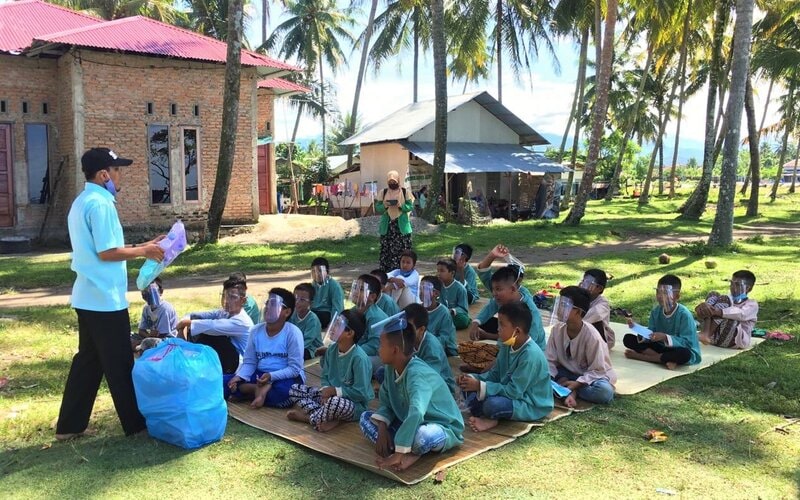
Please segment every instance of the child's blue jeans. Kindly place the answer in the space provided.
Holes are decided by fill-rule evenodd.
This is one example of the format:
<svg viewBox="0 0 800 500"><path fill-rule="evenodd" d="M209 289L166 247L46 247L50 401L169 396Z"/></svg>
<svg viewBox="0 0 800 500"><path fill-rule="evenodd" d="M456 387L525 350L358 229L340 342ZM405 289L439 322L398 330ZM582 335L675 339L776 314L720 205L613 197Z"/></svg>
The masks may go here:
<svg viewBox="0 0 800 500"><path fill-rule="evenodd" d="M417 429L411 449L411 453L415 455L423 455L432 451L442 451L446 442L446 435L444 430L440 425L431 423L427 424L424 423ZM363 435L373 443L376 443L378 438L378 425L370 419L374 412L370 411L365 411L360 418L360 427ZM388 428L393 441L401 422L396 420Z"/></svg>
<svg viewBox="0 0 800 500"><path fill-rule="evenodd" d="M608 380L604 379L599 379L588 385L585 385L577 391L577 396L586 401L598 404L609 404L614 398L614 388ZM580 376L560 366L555 380L566 378L572 381L576 380Z"/></svg>
<svg viewBox="0 0 800 500"><path fill-rule="evenodd" d="M501 396L489 396L482 400L478 400L478 392L465 392L466 403L472 415L476 417L481 417L493 420L510 420L513 414L513 401L507 397Z"/></svg>

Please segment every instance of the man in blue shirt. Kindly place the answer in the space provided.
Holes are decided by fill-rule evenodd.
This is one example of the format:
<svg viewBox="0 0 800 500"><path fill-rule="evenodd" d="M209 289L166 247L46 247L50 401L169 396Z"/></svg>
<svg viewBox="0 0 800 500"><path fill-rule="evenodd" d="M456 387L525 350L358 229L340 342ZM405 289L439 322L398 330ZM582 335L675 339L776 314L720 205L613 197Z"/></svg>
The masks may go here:
<svg viewBox="0 0 800 500"><path fill-rule="evenodd" d="M85 189L73 202L68 217L68 226L72 249L71 269L77 274L71 297L71 305L77 311L79 334L79 348L73 359L65 387L56 430L56 440L66 440L81 436L87 428L92 409L101 380L105 375L119 419L126 435L134 435L146 429L145 422L138 409L132 379L133 358L129 339L130 323L126 293L128 283L126 261L144 256L159 261L163 258L163 251L157 243L163 236L143 244L126 246L115 203L115 197L121 186L121 167L130 165L132 160L119 157L108 148L92 148L81 157L82 170L86 178Z"/></svg>

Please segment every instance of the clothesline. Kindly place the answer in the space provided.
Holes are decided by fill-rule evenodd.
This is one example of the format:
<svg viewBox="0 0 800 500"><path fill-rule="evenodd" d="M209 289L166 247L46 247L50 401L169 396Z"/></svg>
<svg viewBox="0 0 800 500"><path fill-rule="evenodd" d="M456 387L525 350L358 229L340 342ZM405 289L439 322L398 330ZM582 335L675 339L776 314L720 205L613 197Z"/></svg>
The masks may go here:
<svg viewBox="0 0 800 500"><path fill-rule="evenodd" d="M347 180L342 182L327 184L317 183L312 185L312 194L317 197L325 200L329 200L333 197L340 197L369 198L373 201L377 195L377 182L371 182L360 184Z"/></svg>

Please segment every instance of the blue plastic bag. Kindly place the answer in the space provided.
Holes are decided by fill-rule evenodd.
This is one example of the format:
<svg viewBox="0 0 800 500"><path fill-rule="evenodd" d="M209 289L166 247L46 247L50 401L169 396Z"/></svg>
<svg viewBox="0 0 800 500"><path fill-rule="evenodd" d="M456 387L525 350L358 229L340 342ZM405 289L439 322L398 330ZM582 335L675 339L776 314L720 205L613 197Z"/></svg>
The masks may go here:
<svg viewBox="0 0 800 500"><path fill-rule="evenodd" d="M207 346L170 338L160 343L158 347L146 351L135 363L133 370L133 381L139 409L146 421L148 431L151 436L177 446L188 449L198 448L221 439L225 432L227 421L227 406L223 397L222 371L218 356L214 350Z"/></svg>
<svg viewBox="0 0 800 500"><path fill-rule="evenodd" d="M164 269L187 247L187 242L184 224L179 220L174 223L166 237L157 244L164 250L164 256L161 262L150 259L146 260L139 272L136 283L139 290L143 290L149 286L155 278L159 276Z"/></svg>

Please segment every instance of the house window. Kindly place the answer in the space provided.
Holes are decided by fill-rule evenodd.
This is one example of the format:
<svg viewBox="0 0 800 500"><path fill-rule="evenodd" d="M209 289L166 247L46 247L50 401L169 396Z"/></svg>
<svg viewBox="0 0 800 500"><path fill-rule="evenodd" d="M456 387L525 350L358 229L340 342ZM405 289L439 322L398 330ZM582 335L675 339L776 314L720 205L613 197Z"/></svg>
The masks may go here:
<svg viewBox="0 0 800 500"><path fill-rule="evenodd" d="M165 125L149 125L147 129L148 133L148 153L149 179L152 204L167 204L171 202L170 191L169 139L169 128Z"/></svg>
<svg viewBox="0 0 800 500"><path fill-rule="evenodd" d="M48 160L49 156L48 151L47 125L43 124L26 124L25 127L27 169L28 177L28 199L30 204L43 204L47 202L50 194Z"/></svg>
<svg viewBox="0 0 800 500"><path fill-rule="evenodd" d="M200 180L199 171L199 138L198 129L188 128L182 129L183 153L183 169L185 196L185 201L199 201L199 184Z"/></svg>

